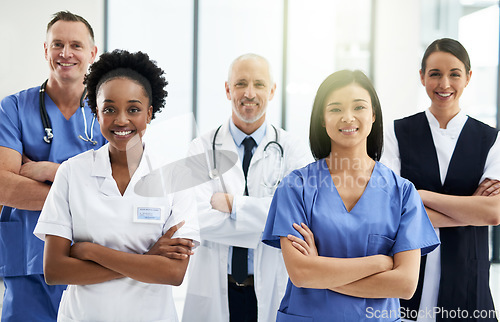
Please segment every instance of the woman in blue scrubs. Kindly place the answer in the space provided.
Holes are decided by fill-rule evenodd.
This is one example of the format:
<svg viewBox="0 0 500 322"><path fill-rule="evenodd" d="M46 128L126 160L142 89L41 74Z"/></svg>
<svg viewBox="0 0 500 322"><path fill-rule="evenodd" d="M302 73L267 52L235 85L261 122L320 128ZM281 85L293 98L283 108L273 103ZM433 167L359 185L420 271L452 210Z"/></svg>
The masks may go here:
<svg viewBox="0 0 500 322"><path fill-rule="evenodd" d="M369 79L360 71L343 70L330 75L318 89L312 110L310 130L310 144L313 155L317 161L288 175L279 186L274 196L263 237L265 244L281 248L290 279L277 316L278 321L399 321L401 314L398 298L410 298L417 286L420 256L433 250L439 242L419 196L412 183L399 177L379 162L383 140L382 117L379 99Z"/></svg>

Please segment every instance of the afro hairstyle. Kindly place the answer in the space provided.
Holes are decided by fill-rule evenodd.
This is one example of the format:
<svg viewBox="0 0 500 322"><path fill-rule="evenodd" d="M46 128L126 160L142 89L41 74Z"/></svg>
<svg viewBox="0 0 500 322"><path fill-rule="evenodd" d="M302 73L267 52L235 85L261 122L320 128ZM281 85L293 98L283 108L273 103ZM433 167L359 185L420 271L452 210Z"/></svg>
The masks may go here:
<svg viewBox="0 0 500 322"><path fill-rule="evenodd" d="M94 114L97 112L97 96L100 86L104 83L112 79L125 77L139 83L144 89L150 99L150 103L153 107L152 118L154 118L156 112L160 111L165 106L165 99L168 93L164 88L168 83L164 76L164 72L146 53L140 52L131 53L125 50L115 50L111 52L102 54L98 60L90 66L90 71L85 77L84 83L87 88L87 94L88 104Z"/></svg>

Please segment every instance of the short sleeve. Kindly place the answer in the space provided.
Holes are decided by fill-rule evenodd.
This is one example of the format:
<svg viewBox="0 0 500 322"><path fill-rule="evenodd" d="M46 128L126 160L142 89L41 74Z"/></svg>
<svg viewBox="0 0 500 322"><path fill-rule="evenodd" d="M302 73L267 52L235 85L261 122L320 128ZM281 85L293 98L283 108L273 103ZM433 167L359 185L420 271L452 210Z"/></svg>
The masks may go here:
<svg viewBox="0 0 500 322"><path fill-rule="evenodd" d="M421 249L421 255L425 255L435 249L440 243L439 239L425 210L425 208L417 191L411 182L405 180L401 189L402 199L401 220L395 242L393 248L393 253L416 249Z"/></svg>
<svg viewBox="0 0 500 322"><path fill-rule="evenodd" d="M480 181L481 182L486 179L500 180L500 131L494 144L491 148L488 154L486 161L483 175Z"/></svg>
<svg viewBox="0 0 500 322"><path fill-rule="evenodd" d="M299 175L298 171L294 171L284 178L276 190L269 211L265 228L263 234L262 241L266 244L280 249L280 237L291 234L303 239L302 235L293 228L293 223L303 223L309 225L306 215L304 197L304 179Z"/></svg>
<svg viewBox="0 0 500 322"><path fill-rule="evenodd" d="M380 161L382 163L386 166L393 170L396 174L400 175L401 166L401 162L400 158L398 142L395 133L394 124L393 122L385 126L384 137L384 142L382 155Z"/></svg>
<svg viewBox="0 0 500 322"><path fill-rule="evenodd" d="M72 219L69 202L69 186L68 182L69 172L69 162L67 161L61 164L57 172L52 186L46 199L36 226L34 232L35 236L45 241L45 235L53 235L65 238L71 240L73 239L72 223Z"/></svg>
<svg viewBox="0 0 500 322"><path fill-rule="evenodd" d="M19 122L19 114L17 101L16 96L13 95L5 97L1 102L0 105L0 146L7 147L15 150L22 154L23 150L21 138L21 134Z"/></svg>

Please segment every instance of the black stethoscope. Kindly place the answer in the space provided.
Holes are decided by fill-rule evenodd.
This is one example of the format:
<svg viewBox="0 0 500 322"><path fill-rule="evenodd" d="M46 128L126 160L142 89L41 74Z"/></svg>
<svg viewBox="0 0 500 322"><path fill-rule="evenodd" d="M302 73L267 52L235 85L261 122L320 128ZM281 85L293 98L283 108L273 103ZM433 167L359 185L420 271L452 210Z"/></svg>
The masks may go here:
<svg viewBox="0 0 500 322"><path fill-rule="evenodd" d="M278 141L278 132L274 125L270 125L273 127L275 134L275 141L269 141L265 146L263 151L264 153L264 159L270 155L269 150L273 149L277 149L279 153L280 160L279 169L274 177L275 177L274 183L270 184L267 180L263 180L263 185L268 188L276 188L280 182L281 177L284 167L284 150L282 146ZM212 180L220 177L219 172L217 169L216 150L216 139L219 131L222 126L221 124L215 132L212 142L213 166L213 168L209 170L209 176Z"/></svg>
<svg viewBox="0 0 500 322"><path fill-rule="evenodd" d="M50 119L47 112L45 105L45 91L48 80L46 80L41 86L39 92L39 106L42 123L45 131L45 135L43 139L46 143L50 144L54 136L52 132L52 128ZM94 114L92 121L90 132L90 136L88 135L87 130L87 123L85 114L84 109L84 100L87 92L86 87L80 99L80 109L82 113L84 122L84 131L86 138L81 135L77 136L82 140L96 145L97 141L93 140L93 128L96 118Z"/></svg>

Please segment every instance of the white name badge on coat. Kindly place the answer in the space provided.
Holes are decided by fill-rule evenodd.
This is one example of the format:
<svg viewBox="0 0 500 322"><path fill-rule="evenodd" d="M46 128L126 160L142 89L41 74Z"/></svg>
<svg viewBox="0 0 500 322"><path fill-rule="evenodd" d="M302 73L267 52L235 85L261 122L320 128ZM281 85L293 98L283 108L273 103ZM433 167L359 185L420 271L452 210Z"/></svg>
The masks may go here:
<svg viewBox="0 0 500 322"><path fill-rule="evenodd" d="M155 207L139 206L135 206L134 217L134 222L142 223L146 223L163 224L165 221L164 207Z"/></svg>

